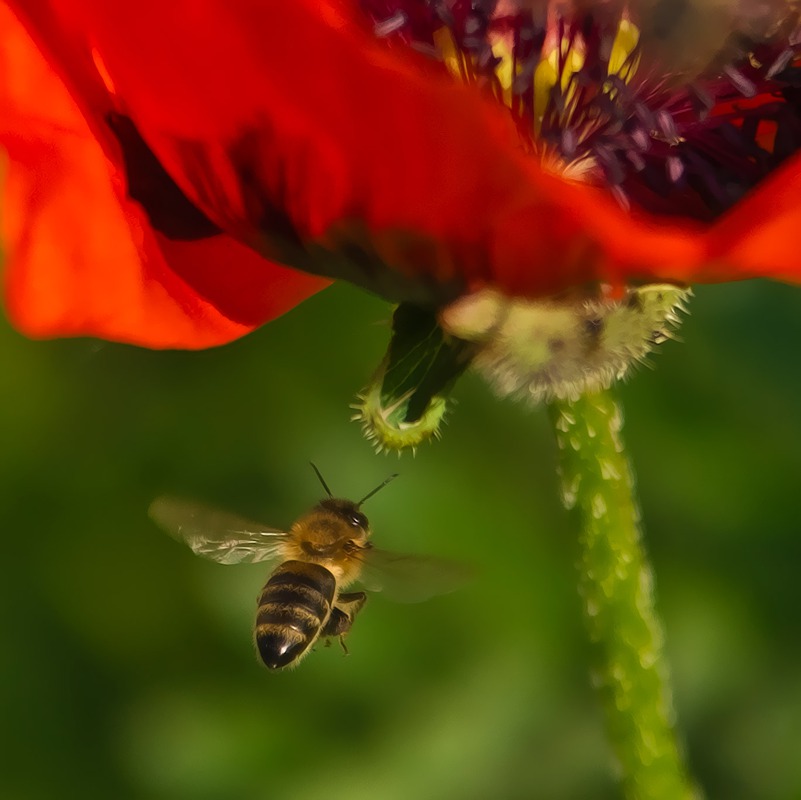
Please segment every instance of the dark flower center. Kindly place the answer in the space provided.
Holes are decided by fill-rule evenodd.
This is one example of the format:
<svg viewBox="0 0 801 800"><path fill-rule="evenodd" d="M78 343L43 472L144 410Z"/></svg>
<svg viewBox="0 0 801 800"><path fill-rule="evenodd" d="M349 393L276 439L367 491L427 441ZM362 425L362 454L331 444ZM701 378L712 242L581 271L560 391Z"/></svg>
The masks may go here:
<svg viewBox="0 0 801 800"><path fill-rule="evenodd" d="M633 204L651 211L709 220L723 212L801 146L801 61L799 57L798 15L786 6L746 34L734 26L702 68L683 66L679 72L662 64L653 31L665 25L635 17L638 6L624 11L619 3L554 4L487 0L361 0L373 21L375 33L391 46L407 46L438 59L447 70L505 103L520 131L521 145L567 178L579 179L608 187L622 205Z"/></svg>

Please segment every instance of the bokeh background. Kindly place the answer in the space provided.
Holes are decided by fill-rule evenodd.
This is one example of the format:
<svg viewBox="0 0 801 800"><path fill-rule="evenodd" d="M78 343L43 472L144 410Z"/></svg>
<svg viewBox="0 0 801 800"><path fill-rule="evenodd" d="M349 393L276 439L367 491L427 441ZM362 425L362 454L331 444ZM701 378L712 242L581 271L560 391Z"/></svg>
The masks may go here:
<svg viewBox="0 0 801 800"><path fill-rule="evenodd" d="M87 340L31 342L7 327L0 329L0 521L4 543L0 565L0 796L9 800L224 800L345 800L603 799L616 797L600 711L589 685L590 664L575 581L576 534L558 502L554 447L545 412L498 401L476 377L463 378L443 441L402 459L375 456L350 418L349 404L381 357L388 335L389 306L348 286L334 286L255 334L226 347L199 353L153 352ZM627 438L636 467L675 681L676 702L694 771L714 799L801 798L801 412L801 290L763 282L698 289L680 343L670 342L623 389ZM294 673L270 674L256 662L250 641L255 599L267 575L263 566L226 567L203 561L156 529L145 515L149 502L164 490L191 495L279 526L287 525L321 496L307 461L317 462L336 494L360 496L396 469L402 475L367 507L379 543L389 548L459 558L478 565L477 579L455 594L404 607L373 596L349 637L350 656L321 646Z"/></svg>

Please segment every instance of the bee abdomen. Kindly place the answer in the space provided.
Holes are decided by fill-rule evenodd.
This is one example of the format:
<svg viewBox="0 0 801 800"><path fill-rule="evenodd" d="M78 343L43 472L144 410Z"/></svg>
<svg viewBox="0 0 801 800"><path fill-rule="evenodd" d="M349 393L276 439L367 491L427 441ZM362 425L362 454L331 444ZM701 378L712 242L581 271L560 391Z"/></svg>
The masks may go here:
<svg viewBox="0 0 801 800"><path fill-rule="evenodd" d="M331 572L322 566L305 562L288 561L277 568L265 586L259 599L255 633L255 641L261 659L268 668L277 669L288 666L302 657L314 642L330 615L337 582Z"/></svg>

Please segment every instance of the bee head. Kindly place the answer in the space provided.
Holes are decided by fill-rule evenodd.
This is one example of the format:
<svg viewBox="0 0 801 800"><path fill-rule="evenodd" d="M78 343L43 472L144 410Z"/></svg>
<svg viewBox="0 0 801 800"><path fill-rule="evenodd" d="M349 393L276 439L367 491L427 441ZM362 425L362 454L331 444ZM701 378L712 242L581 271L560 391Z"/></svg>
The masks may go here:
<svg viewBox="0 0 801 800"><path fill-rule="evenodd" d="M347 500L332 498L326 498L320 502L319 507L333 513L349 526L354 529L354 533L358 532L365 534L369 532L369 522L367 518L360 510L359 504Z"/></svg>
<svg viewBox="0 0 801 800"><path fill-rule="evenodd" d="M363 532L362 538L367 538L370 532L368 519L360 510L361 506L396 477L397 473L391 475L357 502L334 498L328 486L317 467L312 462L311 465L328 497L319 503L318 507L327 511L332 512L355 530Z"/></svg>

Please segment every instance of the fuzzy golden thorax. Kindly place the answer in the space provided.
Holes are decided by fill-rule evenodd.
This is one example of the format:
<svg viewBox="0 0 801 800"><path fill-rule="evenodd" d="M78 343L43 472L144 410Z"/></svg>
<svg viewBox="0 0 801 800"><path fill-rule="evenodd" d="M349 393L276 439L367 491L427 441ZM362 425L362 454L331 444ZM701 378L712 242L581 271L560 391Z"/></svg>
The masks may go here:
<svg viewBox="0 0 801 800"><path fill-rule="evenodd" d="M309 512L294 522L290 530L292 537L286 548L286 558L316 563L328 569L334 576L340 589L355 581L359 576L362 564L361 551L369 548L370 529L368 520L353 501L331 498L323 500Z"/></svg>

